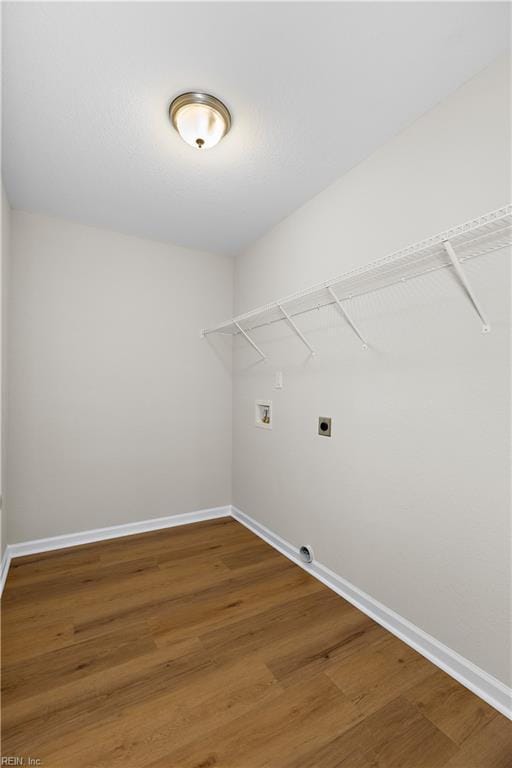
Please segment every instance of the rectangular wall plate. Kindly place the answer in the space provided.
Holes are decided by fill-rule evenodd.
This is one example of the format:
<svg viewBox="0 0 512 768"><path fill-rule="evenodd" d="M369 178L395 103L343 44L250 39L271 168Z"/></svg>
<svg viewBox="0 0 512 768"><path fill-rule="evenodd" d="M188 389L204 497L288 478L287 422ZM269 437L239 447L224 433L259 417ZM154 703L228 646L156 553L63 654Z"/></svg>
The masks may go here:
<svg viewBox="0 0 512 768"><path fill-rule="evenodd" d="M319 417L318 422L318 435L323 436L330 437L331 435L332 421L331 417Z"/></svg>
<svg viewBox="0 0 512 768"><path fill-rule="evenodd" d="M268 429L272 429L272 401L268 400L256 400L255 405L255 425L260 428Z"/></svg>

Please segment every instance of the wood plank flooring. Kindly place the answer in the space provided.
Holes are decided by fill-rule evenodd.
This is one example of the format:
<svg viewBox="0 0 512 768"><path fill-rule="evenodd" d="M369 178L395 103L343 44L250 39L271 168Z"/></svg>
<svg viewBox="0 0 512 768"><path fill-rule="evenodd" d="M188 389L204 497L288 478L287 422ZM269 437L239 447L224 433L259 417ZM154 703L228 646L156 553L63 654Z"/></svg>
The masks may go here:
<svg viewBox="0 0 512 768"><path fill-rule="evenodd" d="M356 768L512 768L512 723L236 522L226 518L13 560L2 601L2 755L38 759L45 768Z"/></svg>

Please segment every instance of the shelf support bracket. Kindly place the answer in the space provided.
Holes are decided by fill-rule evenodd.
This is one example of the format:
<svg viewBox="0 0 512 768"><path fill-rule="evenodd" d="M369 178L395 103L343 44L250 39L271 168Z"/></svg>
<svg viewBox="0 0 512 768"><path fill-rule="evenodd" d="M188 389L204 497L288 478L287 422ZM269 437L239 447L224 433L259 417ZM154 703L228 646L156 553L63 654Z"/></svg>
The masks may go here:
<svg viewBox="0 0 512 768"><path fill-rule="evenodd" d="M266 356L255 342L251 338L247 333L240 325L239 323L235 321L234 324L240 332L246 339L252 347L256 350L263 360L265 360L268 358Z"/></svg>
<svg viewBox="0 0 512 768"><path fill-rule="evenodd" d="M309 350L312 355L316 355L316 352L302 333L296 324L290 316L286 311L281 304L277 304L278 307L288 322L291 327L304 344Z"/></svg>
<svg viewBox="0 0 512 768"><path fill-rule="evenodd" d="M488 321L484 311L480 304L462 267L461 263L452 246L449 240L443 241L443 246L458 277L464 288L467 295L473 306L483 323L482 332L486 333L490 331L490 324Z"/></svg>
<svg viewBox="0 0 512 768"><path fill-rule="evenodd" d="M359 329L353 321L343 305L342 305L341 301L331 286L328 286L327 289L330 294L333 298L337 305L341 313L350 326L361 341L363 345L362 349L366 350L368 348L368 344L366 340L361 333Z"/></svg>

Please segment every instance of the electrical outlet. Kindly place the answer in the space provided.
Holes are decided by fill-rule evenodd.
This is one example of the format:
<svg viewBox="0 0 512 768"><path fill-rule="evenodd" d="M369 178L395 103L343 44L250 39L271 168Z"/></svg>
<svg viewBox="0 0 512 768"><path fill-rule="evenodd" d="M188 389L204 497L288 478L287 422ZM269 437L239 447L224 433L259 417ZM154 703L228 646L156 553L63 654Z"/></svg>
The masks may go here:
<svg viewBox="0 0 512 768"><path fill-rule="evenodd" d="M332 420L331 417L319 417L318 422L318 435L330 437L331 435L331 424Z"/></svg>

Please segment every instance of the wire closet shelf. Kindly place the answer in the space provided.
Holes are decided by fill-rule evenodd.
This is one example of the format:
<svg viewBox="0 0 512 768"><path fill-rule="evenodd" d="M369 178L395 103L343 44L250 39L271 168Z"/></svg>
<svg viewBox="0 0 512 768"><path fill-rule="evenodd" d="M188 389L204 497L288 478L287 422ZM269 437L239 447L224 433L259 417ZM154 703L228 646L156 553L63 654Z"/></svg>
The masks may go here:
<svg viewBox="0 0 512 768"><path fill-rule="evenodd" d="M332 305L337 305L339 310L366 348L366 341L349 315L350 299L370 293L446 268L454 269L483 325L481 329L485 332L491 329L489 323L464 271L464 262L512 245L512 203L374 261L368 264L233 318L214 327L201 330L202 337L215 333L244 336L263 358L267 357L248 334L255 329L278 322L287 322L313 355L313 349L296 324L294 319L308 312Z"/></svg>

